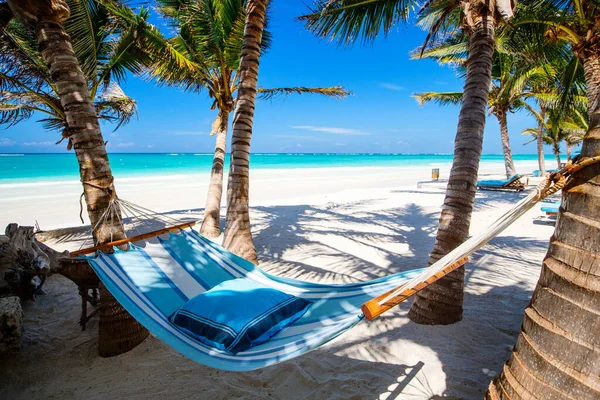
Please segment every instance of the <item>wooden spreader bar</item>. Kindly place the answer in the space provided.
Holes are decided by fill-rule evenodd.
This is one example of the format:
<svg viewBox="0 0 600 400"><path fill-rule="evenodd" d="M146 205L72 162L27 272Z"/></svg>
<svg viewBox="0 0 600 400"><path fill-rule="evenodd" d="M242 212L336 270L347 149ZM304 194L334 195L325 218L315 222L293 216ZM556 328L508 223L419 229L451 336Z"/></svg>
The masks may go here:
<svg viewBox="0 0 600 400"><path fill-rule="evenodd" d="M443 270L437 273L426 280L418 284L413 288L408 289L402 292L398 295L392 298L383 304L378 304L380 302L396 290L397 288L391 290L363 304L361 307L362 312L368 320L372 320L386 311L396 306L430 285L466 263L469 258L468 256L459 260L455 263L447 267Z"/></svg>
<svg viewBox="0 0 600 400"><path fill-rule="evenodd" d="M95 246L71 252L70 253L70 257L75 257L81 255L93 253L100 250L104 250L109 249L115 246L120 246L125 244L142 240L154 237L171 232L183 229L189 227L193 226L197 223L194 221L164 228L139 235L123 239L118 240Z"/></svg>

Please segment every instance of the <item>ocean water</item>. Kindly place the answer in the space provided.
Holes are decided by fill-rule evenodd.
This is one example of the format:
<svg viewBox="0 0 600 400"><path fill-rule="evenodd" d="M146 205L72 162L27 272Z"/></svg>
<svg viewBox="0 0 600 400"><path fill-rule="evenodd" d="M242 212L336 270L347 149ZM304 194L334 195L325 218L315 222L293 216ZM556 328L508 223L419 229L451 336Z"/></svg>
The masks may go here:
<svg viewBox="0 0 600 400"><path fill-rule="evenodd" d="M345 167L439 166L453 162L451 154L338 154L309 154L305 153L271 154L251 154L251 168L257 169L320 168ZM78 161L73 153L62 154L0 154L0 184L27 183L41 181L79 180ZM213 154L147 154L113 153L109 157L113 174L120 177L136 177L158 175L172 175L202 173L210 173ZM503 155L482 155L482 162L503 162ZM534 161L538 159L534 153L525 155L514 155L514 161Z"/></svg>

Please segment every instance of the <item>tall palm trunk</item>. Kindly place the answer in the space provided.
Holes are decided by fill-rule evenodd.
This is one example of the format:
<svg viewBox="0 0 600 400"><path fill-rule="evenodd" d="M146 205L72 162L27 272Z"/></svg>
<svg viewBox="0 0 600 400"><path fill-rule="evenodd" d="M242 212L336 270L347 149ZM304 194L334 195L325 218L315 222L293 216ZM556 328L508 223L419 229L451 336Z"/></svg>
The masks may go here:
<svg viewBox="0 0 600 400"><path fill-rule="evenodd" d="M490 385L486 398L495 400L523 398L592 400L600 398L600 378L598 374L600 363L600 250L600 164L594 164L576 173L573 180L563 191L563 199L557 222L535 291L527 308L519 337L511 355L500 374ZM600 68L596 58L594 67L587 65L586 74L591 112L590 129L584 139L581 154L582 158L600 156L600 106L598 102L600 90Z"/></svg>
<svg viewBox="0 0 600 400"><path fill-rule="evenodd" d="M545 176L546 172L544 156L544 149L543 145L544 145L543 139L544 131L544 125L543 121L545 120L545 107L541 106L540 109L540 116L541 120L538 122L537 145L538 160L539 168L541 172L541 176Z"/></svg>
<svg viewBox="0 0 600 400"><path fill-rule="evenodd" d="M572 157L571 152L571 146L567 141L565 144L567 159L568 161L571 160Z"/></svg>
<svg viewBox="0 0 600 400"><path fill-rule="evenodd" d="M502 144L504 158L505 164L505 168L507 179L515 175L516 171L513 160L512 155L509 139L507 120L507 116L506 111L499 111L496 115L500 125L501 140Z"/></svg>
<svg viewBox="0 0 600 400"><path fill-rule="evenodd" d="M229 112L220 110L215 122L216 128L216 143L211 173L210 185L209 185L203 221L200 230L201 234L207 237L214 238L219 236L221 232L220 227L220 212L223 187L223 172L226 149L228 128Z"/></svg>
<svg viewBox="0 0 600 400"><path fill-rule="evenodd" d="M480 19L471 30L467 74L463 92L463 97L455 142L454 156L435 244L429 260L430 266L467 239L476 191L476 186L479 164L482 151L483 135L489 91L491 84L492 58L494 50L494 25L491 17L483 11ZM415 322L425 324L450 324L462 319L464 276L463 266L417 294L408 316Z"/></svg>
<svg viewBox="0 0 600 400"><path fill-rule="evenodd" d="M69 137L79 163L81 180L88 213L95 238L100 244L125 237L121 216L118 210L102 218L109 206L112 196L116 196L112 175L96 112L88 91L87 82L72 48L70 38L64 29L63 22L69 15L68 5L58 0L46 0L33 3L11 0L9 4L14 13L24 22L34 27L41 53L51 73L67 120ZM119 305L107 290L101 290L102 304L100 314L100 336L99 349L100 355L117 355L134 347L147 337L148 332Z"/></svg>
<svg viewBox="0 0 600 400"><path fill-rule="evenodd" d="M250 228L249 209L249 165L250 149L256 94L261 43L265 20L266 9L268 0L248 0L247 5L247 13L239 72L239 84L232 130L232 144L227 195L227 213L223 244L228 249L234 253L252 262L257 263L256 251L253 242Z"/></svg>

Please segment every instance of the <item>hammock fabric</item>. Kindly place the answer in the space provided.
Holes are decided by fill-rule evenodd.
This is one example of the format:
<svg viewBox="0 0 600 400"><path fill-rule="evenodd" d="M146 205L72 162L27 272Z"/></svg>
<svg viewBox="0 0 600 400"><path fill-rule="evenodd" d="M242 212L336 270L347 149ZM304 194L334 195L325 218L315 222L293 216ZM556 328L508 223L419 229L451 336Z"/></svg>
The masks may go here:
<svg viewBox="0 0 600 400"><path fill-rule="evenodd" d="M234 371L248 371L272 365L298 356L325 344L351 328L363 319L362 304L418 276L422 269L409 271L362 283L338 285L323 285L270 275L249 262L231 253L193 231L182 231L164 240L159 238L158 243L147 243L144 248L131 245L129 251L125 252L115 248L113 255L99 252L97 256L88 258L89 263L107 288L131 315L161 340L196 362L218 369ZM245 278L266 286L312 301L312 305L305 315L285 330L267 342L235 355L209 347L185 334L169 321L169 316L191 298L210 289L223 281L237 278Z"/></svg>

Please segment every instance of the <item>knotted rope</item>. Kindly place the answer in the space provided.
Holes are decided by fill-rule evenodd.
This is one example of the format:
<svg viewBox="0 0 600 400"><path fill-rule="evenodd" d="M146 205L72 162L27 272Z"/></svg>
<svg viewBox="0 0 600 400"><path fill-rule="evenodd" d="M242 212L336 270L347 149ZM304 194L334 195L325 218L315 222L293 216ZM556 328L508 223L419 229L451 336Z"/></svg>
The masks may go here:
<svg viewBox="0 0 600 400"><path fill-rule="evenodd" d="M82 181L82 185L87 185L106 192L109 196L110 199L109 202L112 203L114 198L116 198L116 194L113 188L114 177L111 177L111 181L108 186L100 186L92 183L88 181ZM80 204L80 211L79 215L82 224L85 223L83 217L83 199L85 195L85 190L80 196L79 202ZM108 209L113 205L109 203L109 207L105 211L103 215L96 225L97 226L101 221L105 221L102 217L107 214Z"/></svg>

